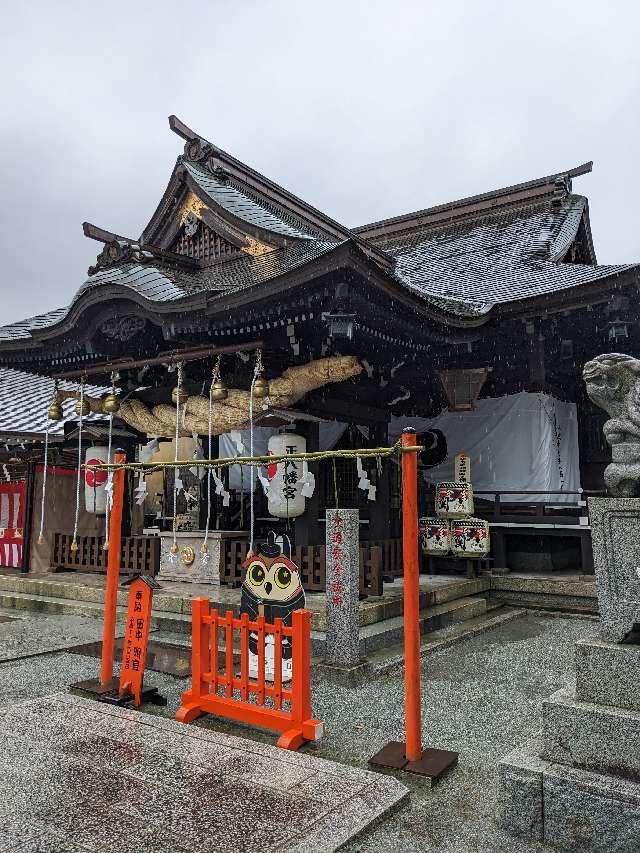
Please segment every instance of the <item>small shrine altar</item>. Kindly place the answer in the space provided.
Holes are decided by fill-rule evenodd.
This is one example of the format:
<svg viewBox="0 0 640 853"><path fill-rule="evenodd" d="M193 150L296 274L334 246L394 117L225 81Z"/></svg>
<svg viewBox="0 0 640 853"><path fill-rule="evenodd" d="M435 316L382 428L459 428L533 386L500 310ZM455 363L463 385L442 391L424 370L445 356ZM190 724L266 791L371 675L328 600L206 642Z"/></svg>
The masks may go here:
<svg viewBox="0 0 640 853"><path fill-rule="evenodd" d="M201 549L205 535L204 531L193 531L161 532L154 528L144 530L145 535L156 535L161 540L158 581L173 581L195 583L207 583L216 586L220 585L225 553L223 539L249 539L249 531L212 530L208 533L207 542L208 548L204 555ZM171 549L175 540L178 547L177 552Z"/></svg>

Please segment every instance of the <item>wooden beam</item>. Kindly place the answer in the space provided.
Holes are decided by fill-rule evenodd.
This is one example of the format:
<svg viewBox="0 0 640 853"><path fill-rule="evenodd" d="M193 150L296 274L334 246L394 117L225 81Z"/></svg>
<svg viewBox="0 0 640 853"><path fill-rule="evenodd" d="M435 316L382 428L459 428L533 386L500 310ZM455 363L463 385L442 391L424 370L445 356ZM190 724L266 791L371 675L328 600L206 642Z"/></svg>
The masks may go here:
<svg viewBox="0 0 640 853"><path fill-rule="evenodd" d="M89 367L79 370L70 371L53 375L55 379L76 380L84 377L111 373L113 371L117 371L171 363L193 361L228 353L253 351L262 347L262 340L240 344L218 347L212 345L193 349L173 350L152 358L134 360L130 359L122 359Z"/></svg>
<svg viewBox="0 0 640 853"><path fill-rule="evenodd" d="M170 129L175 133L186 141L191 141L199 136L189 128L174 115L170 115L168 118Z"/></svg>
<svg viewBox="0 0 640 853"><path fill-rule="evenodd" d="M123 241L134 244L138 242L136 239L122 236L101 228L91 223L85 221L82 224L83 232L86 237L104 243L116 241Z"/></svg>
<svg viewBox="0 0 640 853"><path fill-rule="evenodd" d="M333 416L337 419L356 424L378 423L385 424L390 420L391 410L386 411L369 406L333 397L321 396L310 394L303 401L305 411L325 419Z"/></svg>

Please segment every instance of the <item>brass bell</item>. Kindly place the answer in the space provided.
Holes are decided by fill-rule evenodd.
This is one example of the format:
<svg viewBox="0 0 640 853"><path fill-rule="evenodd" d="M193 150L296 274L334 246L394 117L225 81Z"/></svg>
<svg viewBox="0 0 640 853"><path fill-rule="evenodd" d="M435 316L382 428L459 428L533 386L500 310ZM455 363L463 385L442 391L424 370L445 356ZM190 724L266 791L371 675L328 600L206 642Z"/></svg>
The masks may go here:
<svg viewBox="0 0 640 853"><path fill-rule="evenodd" d="M213 401L222 401L228 398L228 390L225 384L221 380L217 380L213 385L212 396Z"/></svg>
<svg viewBox="0 0 640 853"><path fill-rule="evenodd" d="M119 397L114 393L107 393L102 399L102 409L104 413L109 414L113 414L117 413L120 407Z"/></svg>
<svg viewBox="0 0 640 853"><path fill-rule="evenodd" d="M82 402L78 399L75 404L75 410L78 415L86 416L90 414L91 410L90 404L86 398L83 398Z"/></svg>
<svg viewBox="0 0 640 853"><path fill-rule="evenodd" d="M72 552L76 552L79 550L79 546L77 540L76 541L75 537L70 545L70 551Z"/></svg>
<svg viewBox="0 0 640 853"><path fill-rule="evenodd" d="M50 420L57 421L63 420L64 416L63 409L60 401L56 399L50 405L48 409L48 417Z"/></svg>
<svg viewBox="0 0 640 853"><path fill-rule="evenodd" d="M253 387L253 396L256 398L266 398L269 394L269 385L267 380L262 376L258 376L255 380Z"/></svg>
<svg viewBox="0 0 640 853"><path fill-rule="evenodd" d="M176 386L172 391L172 400L174 404L178 404L178 400L180 405L181 407L186 403L188 396L188 392L182 387Z"/></svg>

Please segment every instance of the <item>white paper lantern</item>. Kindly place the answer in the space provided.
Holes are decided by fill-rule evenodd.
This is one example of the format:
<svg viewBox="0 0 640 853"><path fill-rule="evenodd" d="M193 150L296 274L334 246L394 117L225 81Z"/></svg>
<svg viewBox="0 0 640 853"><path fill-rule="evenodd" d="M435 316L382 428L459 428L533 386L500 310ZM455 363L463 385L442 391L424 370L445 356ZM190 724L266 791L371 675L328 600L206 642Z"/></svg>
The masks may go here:
<svg viewBox="0 0 640 853"><path fill-rule="evenodd" d="M84 473L85 489L85 508L87 512L99 515L106 514L107 500L105 488L109 473L105 470L91 471L86 469ZM108 448L104 446L95 446L87 449L85 453L85 464L102 464L108 462Z"/></svg>
<svg viewBox="0 0 640 853"><path fill-rule="evenodd" d="M437 556L446 555L450 548L450 531L449 522L440 518L434 517L423 517L419 519L419 533L420 545L422 552L428 555Z"/></svg>
<svg viewBox="0 0 640 853"><path fill-rule="evenodd" d="M436 488L436 513L439 517L452 519L461 518L471 515L474 510L473 491L470 483L462 482L453 482L439 483Z"/></svg>
<svg viewBox="0 0 640 853"><path fill-rule="evenodd" d="M468 518L463 520L455 521L451 524L451 549L454 555L465 558L480 558L487 555L490 550L490 544L489 523L483 519L473 518Z"/></svg>
<svg viewBox="0 0 640 853"><path fill-rule="evenodd" d="M302 493L303 486L304 462L300 460L283 460L282 462L270 464L267 471L269 484L268 495L268 510L272 516L280 518L293 518L304 514L306 501ZM282 433L270 437L268 441L268 455L275 455L293 454L306 452L306 441L304 437L293 433Z"/></svg>

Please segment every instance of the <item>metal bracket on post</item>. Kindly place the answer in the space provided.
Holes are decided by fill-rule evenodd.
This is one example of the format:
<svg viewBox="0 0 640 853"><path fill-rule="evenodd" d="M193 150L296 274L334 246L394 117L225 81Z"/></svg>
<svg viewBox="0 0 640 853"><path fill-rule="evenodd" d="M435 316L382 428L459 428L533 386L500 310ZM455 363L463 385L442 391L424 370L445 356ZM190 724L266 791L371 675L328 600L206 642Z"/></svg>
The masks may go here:
<svg viewBox="0 0 640 853"><path fill-rule="evenodd" d="M414 448L402 451L401 463L402 477L403 571L404 644L405 666L405 743L394 741L384 747L369 760L369 766L401 770L427 777L433 782L448 770L457 765L459 753L431 748L422 750L421 731L420 643L418 528L417 461L416 437L415 428L409 427L404 429L401 438L401 448Z"/></svg>

